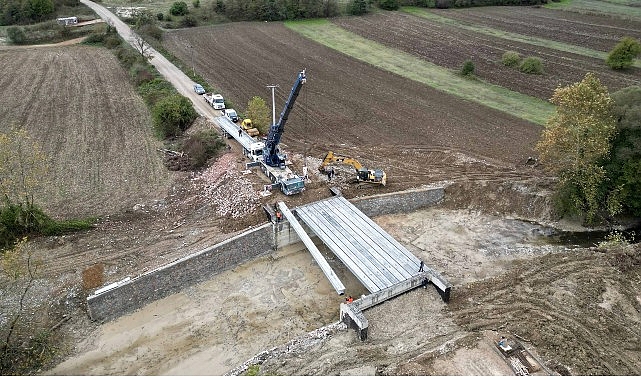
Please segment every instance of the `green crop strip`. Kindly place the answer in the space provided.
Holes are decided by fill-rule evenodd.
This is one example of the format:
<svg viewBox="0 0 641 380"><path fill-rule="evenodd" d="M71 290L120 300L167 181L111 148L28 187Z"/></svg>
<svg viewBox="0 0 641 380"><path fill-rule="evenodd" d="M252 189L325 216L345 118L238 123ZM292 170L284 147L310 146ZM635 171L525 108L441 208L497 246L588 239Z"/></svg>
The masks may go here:
<svg viewBox="0 0 641 380"><path fill-rule="evenodd" d="M291 21L285 22L285 26L309 39L354 58L403 77L429 86L455 96L484 105L541 125L545 123L554 111L553 105L543 100L506 89L502 87L463 77L452 71L396 49L390 48L352 33L325 20L315 20L313 21Z"/></svg>
<svg viewBox="0 0 641 380"><path fill-rule="evenodd" d="M638 1L630 0L608 0L604 1L600 0L562 0L561 2L557 3L552 2L545 5L544 7L552 9L561 9L567 11L579 13L603 15L611 15L628 19L641 19L641 9L638 5Z"/></svg>
<svg viewBox="0 0 641 380"><path fill-rule="evenodd" d="M401 11L423 18L443 24L448 25L486 35L512 41L538 46L544 47L556 50L604 60L607 58L608 53L566 43L508 32L496 29L467 23L437 15L422 8L412 7L403 7ZM641 67L641 62L635 61L634 66Z"/></svg>

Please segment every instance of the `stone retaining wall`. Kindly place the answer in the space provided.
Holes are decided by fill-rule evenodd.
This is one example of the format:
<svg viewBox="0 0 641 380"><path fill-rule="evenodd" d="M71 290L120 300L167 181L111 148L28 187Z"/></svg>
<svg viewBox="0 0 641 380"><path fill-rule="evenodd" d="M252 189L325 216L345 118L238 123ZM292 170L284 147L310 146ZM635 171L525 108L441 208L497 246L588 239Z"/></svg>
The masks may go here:
<svg viewBox="0 0 641 380"><path fill-rule="evenodd" d="M154 301L179 292L190 286L209 279L214 275L230 269L242 263L257 257L271 252L274 245L274 226L270 223L241 234L235 237L151 271L104 292L87 297L88 312L91 319L103 322L132 312Z"/></svg>
<svg viewBox="0 0 641 380"><path fill-rule="evenodd" d="M107 321L132 312L154 301L176 293L190 286L209 279L214 275L234 267L244 262L271 252L277 249L300 241L300 239L286 221L276 224L269 223L211 247L193 254L130 280L111 286L106 290L88 297L87 304L90 318L99 321ZM370 218L378 215L410 212L438 203L444 196L444 188L430 188L373 196L351 201Z"/></svg>

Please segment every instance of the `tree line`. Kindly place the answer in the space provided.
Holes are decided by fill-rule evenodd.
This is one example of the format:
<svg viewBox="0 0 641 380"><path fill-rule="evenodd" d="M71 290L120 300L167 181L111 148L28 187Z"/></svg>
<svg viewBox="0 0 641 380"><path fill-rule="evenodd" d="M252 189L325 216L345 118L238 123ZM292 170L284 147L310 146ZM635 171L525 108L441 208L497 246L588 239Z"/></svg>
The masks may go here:
<svg viewBox="0 0 641 380"><path fill-rule="evenodd" d="M0 0L0 25L7 25L26 24L44 21L52 18L57 10L64 6L69 6L71 7L80 5L79 0Z"/></svg>

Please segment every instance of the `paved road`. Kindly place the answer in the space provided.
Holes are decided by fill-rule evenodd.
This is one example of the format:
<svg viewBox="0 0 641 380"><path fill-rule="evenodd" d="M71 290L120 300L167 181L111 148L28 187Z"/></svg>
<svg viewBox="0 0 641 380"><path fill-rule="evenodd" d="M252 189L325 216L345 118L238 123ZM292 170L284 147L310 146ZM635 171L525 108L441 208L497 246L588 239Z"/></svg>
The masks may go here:
<svg viewBox="0 0 641 380"><path fill-rule="evenodd" d="M190 99L199 114L211 120L221 115L220 111L216 111L205 102L201 95L197 95L193 90L193 81L172 63L154 49L149 46L149 53L154 57L149 61L159 72L163 77L173 85L180 94ZM98 15L102 19L114 26L122 38L136 48L135 41L137 36L130 27L123 22L114 14L101 5L88 0L81 0L79 1L94 10Z"/></svg>

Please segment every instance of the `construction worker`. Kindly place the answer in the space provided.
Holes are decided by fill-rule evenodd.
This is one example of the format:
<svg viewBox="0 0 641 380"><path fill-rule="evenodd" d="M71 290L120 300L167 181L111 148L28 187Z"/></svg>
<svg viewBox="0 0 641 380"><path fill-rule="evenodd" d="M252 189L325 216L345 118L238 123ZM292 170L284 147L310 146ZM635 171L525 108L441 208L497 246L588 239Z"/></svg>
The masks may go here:
<svg viewBox="0 0 641 380"><path fill-rule="evenodd" d="M346 300L348 304L351 304L354 300L352 296L350 295Z"/></svg>
<svg viewBox="0 0 641 380"><path fill-rule="evenodd" d="M281 214L280 210L277 210L276 215L276 219L279 223L280 222L282 218L282 214Z"/></svg>

